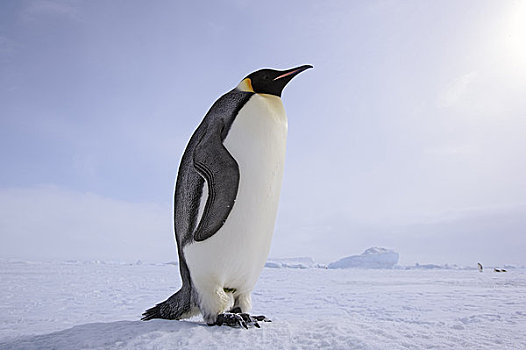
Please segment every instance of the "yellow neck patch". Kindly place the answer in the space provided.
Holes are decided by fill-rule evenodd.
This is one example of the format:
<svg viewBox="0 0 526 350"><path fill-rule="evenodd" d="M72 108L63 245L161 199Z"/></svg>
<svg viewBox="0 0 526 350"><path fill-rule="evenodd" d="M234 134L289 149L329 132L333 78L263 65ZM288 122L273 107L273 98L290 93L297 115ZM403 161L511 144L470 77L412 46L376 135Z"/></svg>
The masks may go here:
<svg viewBox="0 0 526 350"><path fill-rule="evenodd" d="M252 85L251 80L250 78L246 78L240 82L237 87L238 90L248 92L255 92L253 89Z"/></svg>

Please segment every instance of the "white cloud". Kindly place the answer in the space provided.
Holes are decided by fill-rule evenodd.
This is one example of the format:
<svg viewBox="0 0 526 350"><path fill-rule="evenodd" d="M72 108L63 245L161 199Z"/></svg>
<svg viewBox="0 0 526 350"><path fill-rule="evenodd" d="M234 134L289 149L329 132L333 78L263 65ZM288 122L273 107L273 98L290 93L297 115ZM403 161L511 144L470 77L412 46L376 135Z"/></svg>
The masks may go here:
<svg viewBox="0 0 526 350"><path fill-rule="evenodd" d="M464 144L464 145L459 144L455 145L445 145L440 147L436 147L428 148L424 150L424 154L434 155L439 156L462 156L473 155L476 151L476 147L473 145Z"/></svg>
<svg viewBox="0 0 526 350"><path fill-rule="evenodd" d="M171 209L152 203L135 203L108 198L94 194L69 191L53 186L42 186L30 188L11 188L0 190L0 229L2 240L0 256L9 257L22 257L67 259L71 258L90 259L122 260L133 261L139 259L157 261L176 260L177 254L172 228Z"/></svg>
<svg viewBox="0 0 526 350"><path fill-rule="evenodd" d="M411 265L417 262L421 263L454 264L474 266L478 260L486 264L502 265L506 264L525 265L522 238L526 226L526 203L518 202L499 205L455 208L445 211L418 213L401 218L399 222L386 222L380 218L375 222L358 224L350 217L352 213L339 212L332 216L332 227L323 223L328 220L314 218L310 227L296 227L290 225L279 230L274 237L271 256L276 257L299 256L312 256L318 261L327 263L348 255L357 254L372 246L378 246L396 249L400 254L400 264Z"/></svg>
<svg viewBox="0 0 526 350"><path fill-rule="evenodd" d="M454 105L458 102L468 93L470 86L475 78L479 75L477 71L473 71L456 78L453 80L439 96L438 101L439 107L449 107Z"/></svg>
<svg viewBox="0 0 526 350"><path fill-rule="evenodd" d="M22 13L22 18L25 20L34 20L42 16L54 16L71 19L72 20L80 20L77 2L73 1L69 1L37 0L29 3Z"/></svg>

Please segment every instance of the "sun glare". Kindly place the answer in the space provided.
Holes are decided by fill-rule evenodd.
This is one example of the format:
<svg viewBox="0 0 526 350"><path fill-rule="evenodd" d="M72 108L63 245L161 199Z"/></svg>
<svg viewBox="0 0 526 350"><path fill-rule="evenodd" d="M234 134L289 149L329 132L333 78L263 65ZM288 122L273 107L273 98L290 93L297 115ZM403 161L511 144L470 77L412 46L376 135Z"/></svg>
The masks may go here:
<svg viewBox="0 0 526 350"><path fill-rule="evenodd" d="M521 71L526 70L526 2L522 1L516 3L510 8L509 22L505 33L506 37L505 41L506 47L511 55L512 62L519 65L521 69Z"/></svg>

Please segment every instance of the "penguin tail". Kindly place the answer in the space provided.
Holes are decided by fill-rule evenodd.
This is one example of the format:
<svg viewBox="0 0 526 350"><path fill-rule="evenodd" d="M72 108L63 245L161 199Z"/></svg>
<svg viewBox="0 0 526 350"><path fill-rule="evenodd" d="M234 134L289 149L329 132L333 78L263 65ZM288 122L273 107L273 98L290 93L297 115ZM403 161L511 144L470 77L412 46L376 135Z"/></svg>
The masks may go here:
<svg viewBox="0 0 526 350"><path fill-rule="evenodd" d="M181 319L190 317L194 315L198 312L198 309L192 305L190 291L182 287L179 291L166 300L145 311L142 315L141 320L145 321L157 318L164 319Z"/></svg>
<svg viewBox="0 0 526 350"><path fill-rule="evenodd" d="M145 321L157 318L163 318L161 314L161 307L162 303L160 303L151 308L146 310L142 315L141 321Z"/></svg>

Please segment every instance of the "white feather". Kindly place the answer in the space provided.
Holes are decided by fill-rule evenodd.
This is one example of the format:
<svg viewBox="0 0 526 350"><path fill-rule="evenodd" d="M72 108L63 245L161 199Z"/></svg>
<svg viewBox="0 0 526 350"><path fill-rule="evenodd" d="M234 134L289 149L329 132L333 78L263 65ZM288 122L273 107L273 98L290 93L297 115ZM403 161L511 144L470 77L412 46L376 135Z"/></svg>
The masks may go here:
<svg viewBox="0 0 526 350"><path fill-rule="evenodd" d="M240 177L238 193L233 209L221 229L205 241L192 243L183 248L193 283L200 297L202 311L218 314L231 307L233 302L231 293L224 292L224 288L235 289L233 296L243 308L250 308L250 295L268 256L275 223L282 181L286 145L287 119L280 97L256 93L239 112L229 132L224 144L239 165ZM206 202L207 191L203 191L201 206ZM202 207L198 214L202 215Z"/></svg>

